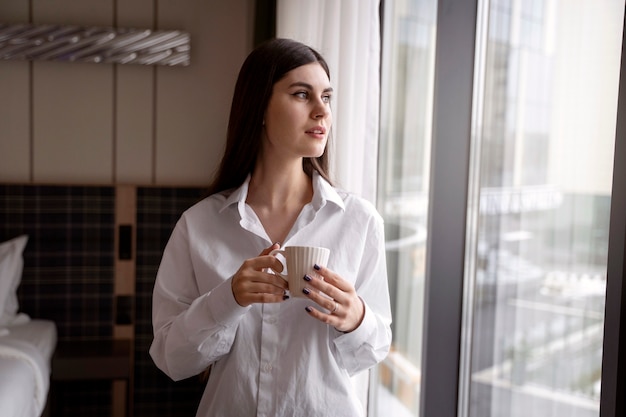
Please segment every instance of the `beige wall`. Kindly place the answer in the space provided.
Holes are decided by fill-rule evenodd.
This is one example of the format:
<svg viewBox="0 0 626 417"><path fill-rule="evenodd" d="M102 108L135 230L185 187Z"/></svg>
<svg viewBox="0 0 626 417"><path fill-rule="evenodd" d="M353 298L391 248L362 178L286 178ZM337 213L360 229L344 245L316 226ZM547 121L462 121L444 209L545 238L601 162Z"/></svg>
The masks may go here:
<svg viewBox="0 0 626 417"><path fill-rule="evenodd" d="M94 26L109 26L184 30L191 34L191 66L178 67L0 60L0 182L39 183L173 185L204 185L208 183L222 152L231 97L239 67L252 47L254 0L13 0L0 3L0 22Z"/></svg>

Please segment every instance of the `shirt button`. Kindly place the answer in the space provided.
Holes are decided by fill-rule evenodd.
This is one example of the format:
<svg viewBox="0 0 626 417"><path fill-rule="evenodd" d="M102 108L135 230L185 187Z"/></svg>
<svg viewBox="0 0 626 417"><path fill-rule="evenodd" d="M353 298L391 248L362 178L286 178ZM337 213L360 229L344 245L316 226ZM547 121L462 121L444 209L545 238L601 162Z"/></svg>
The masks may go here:
<svg viewBox="0 0 626 417"><path fill-rule="evenodd" d="M270 372L272 369L272 365L268 363L266 363L263 368L265 372Z"/></svg>

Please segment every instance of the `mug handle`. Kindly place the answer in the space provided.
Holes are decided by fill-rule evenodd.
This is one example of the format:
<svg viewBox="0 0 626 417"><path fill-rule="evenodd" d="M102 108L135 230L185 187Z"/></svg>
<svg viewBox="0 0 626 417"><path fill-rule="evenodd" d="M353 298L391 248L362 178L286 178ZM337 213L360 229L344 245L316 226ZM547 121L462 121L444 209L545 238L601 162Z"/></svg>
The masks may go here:
<svg viewBox="0 0 626 417"><path fill-rule="evenodd" d="M274 256L277 254L281 254L285 259L286 255L286 251L282 249L275 249L270 252L269 255ZM274 274L279 276L285 280L286 281L288 281L288 275L278 272L270 268L269 268ZM285 263L284 263L279 259L283 265L283 271L284 271L286 267Z"/></svg>

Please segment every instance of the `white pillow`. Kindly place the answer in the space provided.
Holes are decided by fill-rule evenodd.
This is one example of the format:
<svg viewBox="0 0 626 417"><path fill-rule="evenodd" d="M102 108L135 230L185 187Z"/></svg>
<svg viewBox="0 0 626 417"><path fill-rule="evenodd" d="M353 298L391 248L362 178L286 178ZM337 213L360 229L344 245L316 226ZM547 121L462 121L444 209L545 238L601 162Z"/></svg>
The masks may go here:
<svg viewBox="0 0 626 417"><path fill-rule="evenodd" d="M23 266L23 252L28 240L28 235L22 235L0 244L0 325L10 322L17 314L19 307L17 296L17 289L21 281Z"/></svg>

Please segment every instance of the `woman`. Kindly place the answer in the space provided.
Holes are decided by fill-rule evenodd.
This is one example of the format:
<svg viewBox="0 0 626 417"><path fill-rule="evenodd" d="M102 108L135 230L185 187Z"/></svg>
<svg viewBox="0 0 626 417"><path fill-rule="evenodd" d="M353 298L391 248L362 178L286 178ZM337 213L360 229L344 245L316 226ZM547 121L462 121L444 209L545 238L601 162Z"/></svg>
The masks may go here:
<svg viewBox="0 0 626 417"><path fill-rule="evenodd" d="M333 187L329 179L327 142L332 123L330 74L325 60L315 50L293 40L273 39L256 48L245 60L236 83L228 129L226 150L208 197L186 211L178 222L165 249L154 287L153 308L154 341L149 351L157 366L175 381L194 376L213 366L198 411L197 416L359 416L364 414L349 377L373 366L387 355L391 339L391 318L387 282L382 219L366 201ZM288 297L286 281L269 270L282 271L280 260L268 254L279 245L288 246L323 246L332 250L327 268L315 266L320 276L305 276L307 298Z"/></svg>

